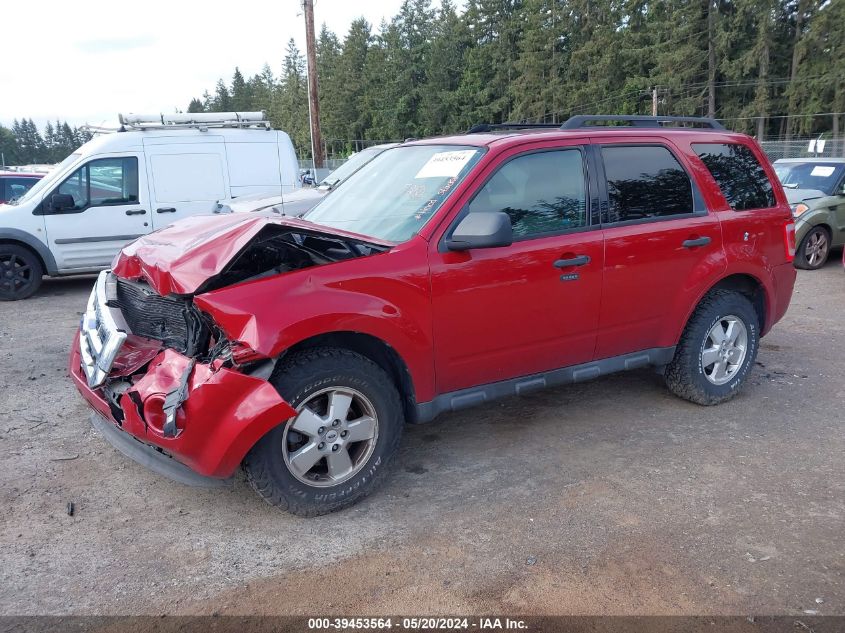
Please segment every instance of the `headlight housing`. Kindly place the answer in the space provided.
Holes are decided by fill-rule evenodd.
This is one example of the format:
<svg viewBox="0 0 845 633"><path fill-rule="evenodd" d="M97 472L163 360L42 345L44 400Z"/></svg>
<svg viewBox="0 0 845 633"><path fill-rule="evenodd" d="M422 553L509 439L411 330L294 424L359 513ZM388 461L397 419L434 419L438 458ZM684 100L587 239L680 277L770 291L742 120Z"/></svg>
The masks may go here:
<svg viewBox="0 0 845 633"><path fill-rule="evenodd" d="M793 217L797 217L810 209L810 207L804 203L798 203L791 206Z"/></svg>

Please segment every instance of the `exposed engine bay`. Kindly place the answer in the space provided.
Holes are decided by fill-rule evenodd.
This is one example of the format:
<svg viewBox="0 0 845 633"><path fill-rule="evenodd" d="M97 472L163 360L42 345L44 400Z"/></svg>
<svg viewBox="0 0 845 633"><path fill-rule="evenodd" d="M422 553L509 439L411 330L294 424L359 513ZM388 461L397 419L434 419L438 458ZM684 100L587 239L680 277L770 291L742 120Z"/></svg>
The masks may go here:
<svg viewBox="0 0 845 633"><path fill-rule="evenodd" d="M206 292L239 283L291 271L384 252L386 247L362 241L291 229L285 226L266 225L255 237L217 276L209 279L200 291Z"/></svg>

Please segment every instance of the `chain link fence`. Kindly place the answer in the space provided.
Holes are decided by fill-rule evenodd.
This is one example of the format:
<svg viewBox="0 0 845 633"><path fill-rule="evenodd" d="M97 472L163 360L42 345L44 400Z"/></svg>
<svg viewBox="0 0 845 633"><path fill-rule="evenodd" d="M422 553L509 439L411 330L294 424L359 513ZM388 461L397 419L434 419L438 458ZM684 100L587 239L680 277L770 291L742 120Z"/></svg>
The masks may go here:
<svg viewBox="0 0 845 633"><path fill-rule="evenodd" d="M771 161L783 158L818 158L845 157L845 135L840 137L814 138L762 141L760 145Z"/></svg>

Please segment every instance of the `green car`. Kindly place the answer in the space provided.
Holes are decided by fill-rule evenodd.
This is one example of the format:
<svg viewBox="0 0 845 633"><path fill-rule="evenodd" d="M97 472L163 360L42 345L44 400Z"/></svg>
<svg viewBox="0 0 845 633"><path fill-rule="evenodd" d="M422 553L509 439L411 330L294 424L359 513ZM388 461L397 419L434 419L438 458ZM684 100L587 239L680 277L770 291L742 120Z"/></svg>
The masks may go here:
<svg viewBox="0 0 845 633"><path fill-rule="evenodd" d="M796 223L796 250L794 265L798 268L814 270L824 265L832 248L845 245L845 158L800 158L796 159L780 159L774 162L774 167L787 195Z"/></svg>

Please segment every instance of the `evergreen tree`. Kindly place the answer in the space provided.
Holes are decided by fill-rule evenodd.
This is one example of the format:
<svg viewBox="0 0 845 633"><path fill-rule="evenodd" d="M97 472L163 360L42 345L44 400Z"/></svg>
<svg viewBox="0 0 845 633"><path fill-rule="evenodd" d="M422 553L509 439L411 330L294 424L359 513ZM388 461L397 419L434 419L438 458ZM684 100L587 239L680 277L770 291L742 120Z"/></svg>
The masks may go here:
<svg viewBox="0 0 845 633"><path fill-rule="evenodd" d="M463 12L456 11L453 0L441 0L435 9L429 0L404 0L395 18L383 21L375 34L364 18L355 19L342 41L323 24L316 46L324 136L337 154L360 148L359 139L383 140L459 131L474 123L513 120L560 122L575 113L651 113L651 88L658 87L658 112L667 115L716 115L734 129L764 138L845 132L845 0L559 0L467 0ZM246 82L236 67L230 90L221 79L214 92L190 103L189 110L266 109L275 125L290 132L300 153L310 153L305 72L300 53L289 45L281 78L276 79L268 67ZM38 143L26 119L14 123L10 131L20 155L38 155ZM54 142L46 142L44 151L60 143L61 131L56 125Z"/></svg>
<svg viewBox="0 0 845 633"><path fill-rule="evenodd" d="M251 111L253 96L250 87L246 82L239 69L236 67L234 73L231 86L231 106L234 111L238 112Z"/></svg>
<svg viewBox="0 0 845 633"><path fill-rule="evenodd" d="M292 38L288 41L282 72L271 102L270 119L274 126L287 132L290 136L300 156L310 155L310 134L308 112L308 102L305 69L305 60Z"/></svg>
<svg viewBox="0 0 845 633"><path fill-rule="evenodd" d="M341 73L340 66L341 45L336 35L323 24L316 42L316 52L317 72L319 79L319 93L321 120L324 140L328 143L343 137L343 120L339 105L345 79ZM337 147L336 151L347 152L347 148Z"/></svg>
<svg viewBox="0 0 845 633"><path fill-rule="evenodd" d="M229 90L221 78L219 79L215 88L215 93L211 100L211 111L220 112L228 112L232 111L232 99Z"/></svg>

